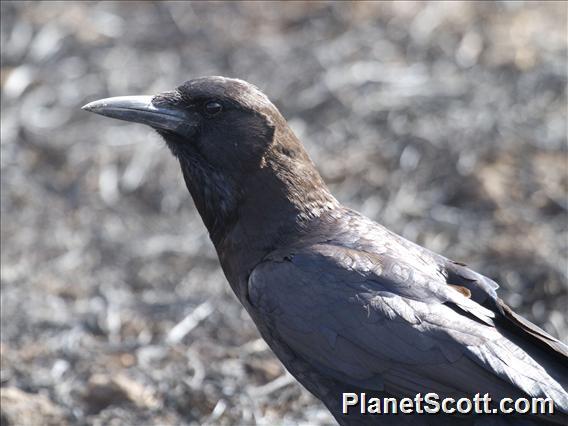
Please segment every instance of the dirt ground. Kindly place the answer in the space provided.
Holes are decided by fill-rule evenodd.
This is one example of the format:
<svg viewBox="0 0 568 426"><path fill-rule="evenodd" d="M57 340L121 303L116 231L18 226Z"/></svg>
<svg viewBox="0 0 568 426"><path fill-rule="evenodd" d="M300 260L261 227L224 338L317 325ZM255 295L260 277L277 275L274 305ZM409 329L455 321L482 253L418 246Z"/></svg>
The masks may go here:
<svg viewBox="0 0 568 426"><path fill-rule="evenodd" d="M565 342L568 338L568 163L566 137L567 20L566 3L457 3L297 3L1 2L1 400L3 425L39 425L326 424L333 421L321 404L290 378L267 348L226 283L205 229L184 186L178 166L156 134L145 127L104 119L80 110L82 104L107 96L157 93L201 75L222 75L246 79L262 88L291 122L338 199L417 243L467 264L501 283L500 295L515 309Z"/></svg>

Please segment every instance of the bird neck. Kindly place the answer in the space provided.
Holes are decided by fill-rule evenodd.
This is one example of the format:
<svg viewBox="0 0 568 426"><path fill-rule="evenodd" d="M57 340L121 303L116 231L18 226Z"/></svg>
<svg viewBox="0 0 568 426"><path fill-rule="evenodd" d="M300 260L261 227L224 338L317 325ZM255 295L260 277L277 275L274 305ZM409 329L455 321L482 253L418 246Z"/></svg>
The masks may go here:
<svg viewBox="0 0 568 426"><path fill-rule="evenodd" d="M291 241L308 232L312 223L323 214L338 207L339 203L331 194L311 161L301 146L288 150L277 145L264 157L260 166L256 171L237 181L220 173L212 168L203 167L203 162L193 162L192 157L180 156L181 167L186 184L218 254L225 273L239 299L244 290L240 287L244 278L265 256L276 248L285 246Z"/></svg>
<svg viewBox="0 0 568 426"><path fill-rule="evenodd" d="M196 207L210 235L211 240L215 243L223 238L234 225L237 218L237 208L240 196L237 186L230 180L212 168L207 168L203 166L203 162L194 162L191 157L178 157L179 159L184 179Z"/></svg>
<svg viewBox="0 0 568 426"><path fill-rule="evenodd" d="M318 219L327 212L339 207L339 203L331 194L315 170L309 173L305 170L292 171L283 169L279 164L268 161L263 168L249 178L245 183L246 190L242 191L235 222L223 237L217 241L212 237L222 266L226 276L237 296L241 300L247 293L247 284L248 275L256 265L275 249L289 246L293 242L301 241L303 236L307 235Z"/></svg>

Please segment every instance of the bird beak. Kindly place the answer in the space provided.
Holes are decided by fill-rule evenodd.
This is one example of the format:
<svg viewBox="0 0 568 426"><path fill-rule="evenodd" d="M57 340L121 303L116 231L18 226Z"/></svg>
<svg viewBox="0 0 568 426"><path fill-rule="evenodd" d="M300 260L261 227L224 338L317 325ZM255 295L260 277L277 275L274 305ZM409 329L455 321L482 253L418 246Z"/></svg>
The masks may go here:
<svg viewBox="0 0 568 426"><path fill-rule="evenodd" d="M145 124L159 130L164 130L187 136L195 126L192 122L191 118L187 112L174 106L164 105L162 101L158 106L153 102L154 96L122 96L102 99L83 105L82 109L91 112L120 120Z"/></svg>

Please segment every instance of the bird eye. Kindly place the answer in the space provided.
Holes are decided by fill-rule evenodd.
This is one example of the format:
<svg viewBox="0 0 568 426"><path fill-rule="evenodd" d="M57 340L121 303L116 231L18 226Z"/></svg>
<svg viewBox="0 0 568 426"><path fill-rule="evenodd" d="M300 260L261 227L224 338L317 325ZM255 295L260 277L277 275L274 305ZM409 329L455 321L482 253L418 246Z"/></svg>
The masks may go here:
<svg viewBox="0 0 568 426"><path fill-rule="evenodd" d="M210 116L212 116L216 115L221 112L223 108L221 104L217 102L213 101L205 104L205 112Z"/></svg>

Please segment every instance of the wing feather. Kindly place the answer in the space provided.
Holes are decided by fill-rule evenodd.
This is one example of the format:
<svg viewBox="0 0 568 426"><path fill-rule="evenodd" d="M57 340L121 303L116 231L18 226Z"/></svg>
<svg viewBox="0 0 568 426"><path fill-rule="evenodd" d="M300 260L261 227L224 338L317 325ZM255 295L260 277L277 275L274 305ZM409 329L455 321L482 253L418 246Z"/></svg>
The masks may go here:
<svg viewBox="0 0 568 426"><path fill-rule="evenodd" d="M399 261L395 267L394 259L330 245L313 245L285 255L272 255L254 269L249 278L249 296L251 303L271 329L292 351L321 373L346 385L379 390L402 396L428 391L437 391L442 395L472 395L478 392L489 392L493 398L524 396L551 396L560 409L568 412L568 393L532 355L530 350L520 346L502 334L495 324L495 312L448 286L443 275L429 275Z"/></svg>

